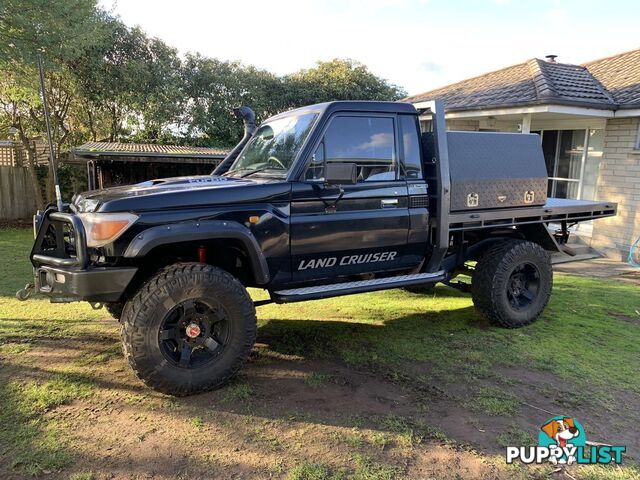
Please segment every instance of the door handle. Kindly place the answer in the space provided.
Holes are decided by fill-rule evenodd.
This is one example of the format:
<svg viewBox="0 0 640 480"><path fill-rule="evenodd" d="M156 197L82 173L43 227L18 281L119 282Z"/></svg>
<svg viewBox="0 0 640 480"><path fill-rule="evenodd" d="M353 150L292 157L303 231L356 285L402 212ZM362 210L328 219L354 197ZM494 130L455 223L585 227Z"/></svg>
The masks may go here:
<svg viewBox="0 0 640 480"><path fill-rule="evenodd" d="M398 199L382 199L381 202L381 207L384 208L394 208L398 206Z"/></svg>

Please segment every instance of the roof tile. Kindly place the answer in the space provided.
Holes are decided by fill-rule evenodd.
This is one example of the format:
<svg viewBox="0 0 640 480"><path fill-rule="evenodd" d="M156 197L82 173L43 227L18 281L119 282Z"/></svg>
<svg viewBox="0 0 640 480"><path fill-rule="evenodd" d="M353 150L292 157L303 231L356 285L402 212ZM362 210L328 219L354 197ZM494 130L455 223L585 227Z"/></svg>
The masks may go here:
<svg viewBox="0 0 640 480"><path fill-rule="evenodd" d="M624 107L640 106L640 49L636 49L628 52L583 64L591 73L608 91L612 96L616 103Z"/></svg>
<svg viewBox="0 0 640 480"><path fill-rule="evenodd" d="M581 65L550 62L538 59L532 59L524 63L515 65L407 98L404 100L413 103L435 99L444 100L447 110L463 110L496 107L506 107L542 103L552 103L578 105L609 109L640 105L640 49Z"/></svg>

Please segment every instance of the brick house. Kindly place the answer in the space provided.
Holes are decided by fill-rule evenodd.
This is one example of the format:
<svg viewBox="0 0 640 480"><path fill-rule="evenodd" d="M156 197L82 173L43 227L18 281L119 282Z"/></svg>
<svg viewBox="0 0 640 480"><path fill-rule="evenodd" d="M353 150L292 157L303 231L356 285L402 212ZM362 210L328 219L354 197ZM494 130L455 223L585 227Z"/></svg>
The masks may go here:
<svg viewBox="0 0 640 480"><path fill-rule="evenodd" d="M449 128L453 130L503 131L539 134L550 178L548 192L550 196L583 199L604 199L620 203L618 216L597 221L580 229L576 232L585 243L613 258L626 259L632 244L640 235L640 49L578 65L557 62L554 55L545 60L535 59L404 99L419 107L423 101L443 99ZM430 129L430 117L426 115L420 118L424 129Z"/></svg>

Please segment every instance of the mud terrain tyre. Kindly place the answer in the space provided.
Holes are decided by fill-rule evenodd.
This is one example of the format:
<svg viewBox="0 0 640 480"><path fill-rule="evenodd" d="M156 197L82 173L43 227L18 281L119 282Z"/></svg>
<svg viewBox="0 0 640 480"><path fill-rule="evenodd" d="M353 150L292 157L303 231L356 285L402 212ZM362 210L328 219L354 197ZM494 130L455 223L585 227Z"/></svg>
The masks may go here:
<svg viewBox="0 0 640 480"><path fill-rule="evenodd" d="M116 303L107 303L105 304L105 308L107 311L114 319L119 320L121 319L122 314L124 306L124 302L118 302Z"/></svg>
<svg viewBox="0 0 640 480"><path fill-rule="evenodd" d="M233 276L221 269L201 263L181 263L169 266L147 281L126 305L123 313L121 331L124 353L130 365L141 380L150 387L160 392L180 396L193 394L213 389L227 382L241 367L249 355L256 337L256 315L253 302L243 285Z"/></svg>
<svg viewBox="0 0 640 480"><path fill-rule="evenodd" d="M486 318L506 328L517 328L531 324L540 316L547 304L552 290L553 273L549 254L539 245L528 241L514 239L499 242L488 248L478 260L472 280L472 296L475 307Z"/></svg>

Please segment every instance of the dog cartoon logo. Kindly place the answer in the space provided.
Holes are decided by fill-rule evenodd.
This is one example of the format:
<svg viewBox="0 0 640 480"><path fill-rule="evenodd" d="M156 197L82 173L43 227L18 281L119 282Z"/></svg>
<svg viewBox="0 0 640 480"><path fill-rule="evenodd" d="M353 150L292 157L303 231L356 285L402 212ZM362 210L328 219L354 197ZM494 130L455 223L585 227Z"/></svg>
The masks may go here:
<svg viewBox="0 0 640 480"><path fill-rule="evenodd" d="M585 447L586 437L581 424L576 420L571 417L559 416L551 419L541 427L539 434L539 445L546 447L559 447L552 449L552 454L548 459L554 464L572 464L576 461L575 452L577 447Z"/></svg>
<svg viewBox="0 0 640 480"><path fill-rule="evenodd" d="M540 428L538 432L538 446L507 445L504 459L508 465L517 460L525 464L539 464L550 462L555 465L588 464L622 464L622 456L626 451L626 445L610 445L587 441L585 430L578 420L570 416L560 415L547 420Z"/></svg>

